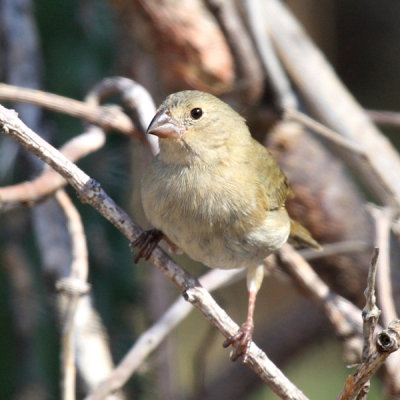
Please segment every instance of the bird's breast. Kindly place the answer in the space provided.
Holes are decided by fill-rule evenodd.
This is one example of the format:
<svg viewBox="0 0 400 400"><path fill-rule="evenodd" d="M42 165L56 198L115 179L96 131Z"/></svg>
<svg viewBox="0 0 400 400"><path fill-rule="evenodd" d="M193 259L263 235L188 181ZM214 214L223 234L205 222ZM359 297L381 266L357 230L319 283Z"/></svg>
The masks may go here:
<svg viewBox="0 0 400 400"><path fill-rule="evenodd" d="M275 225L265 210L261 209L257 201L256 193L253 187L239 184L233 176L209 169L163 163L155 158L144 178L142 186L142 197L145 214L151 223L165 234L193 259L202 262L210 267L231 268L253 265L261 260L286 240L289 232L289 221L285 210L282 227ZM266 230L270 232L270 237L265 234ZM270 229L273 224L274 229Z"/></svg>

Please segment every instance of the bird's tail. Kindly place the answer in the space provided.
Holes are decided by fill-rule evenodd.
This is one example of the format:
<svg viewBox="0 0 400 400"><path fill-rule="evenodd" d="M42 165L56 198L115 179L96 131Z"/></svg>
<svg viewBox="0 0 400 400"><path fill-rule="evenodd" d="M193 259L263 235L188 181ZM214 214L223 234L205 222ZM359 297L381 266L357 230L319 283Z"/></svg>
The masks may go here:
<svg viewBox="0 0 400 400"><path fill-rule="evenodd" d="M310 232L303 226L298 222L292 219L291 220L290 233L289 237L288 242L296 247L310 247L319 250L323 249L318 243L318 242L313 239Z"/></svg>

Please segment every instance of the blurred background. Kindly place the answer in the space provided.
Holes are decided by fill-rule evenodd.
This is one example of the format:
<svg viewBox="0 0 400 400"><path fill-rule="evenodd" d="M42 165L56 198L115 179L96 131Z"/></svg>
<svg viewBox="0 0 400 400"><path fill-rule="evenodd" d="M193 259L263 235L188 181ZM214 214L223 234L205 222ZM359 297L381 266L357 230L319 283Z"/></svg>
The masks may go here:
<svg viewBox="0 0 400 400"><path fill-rule="evenodd" d="M0 81L19 86L36 88L81 100L93 86L106 77L120 75L135 79L149 91L158 105L169 92L190 88L205 90L221 96L247 117L255 137L269 145L291 181L298 198L291 205L291 214L304 222L321 243L358 239L372 247L373 227L363 205L371 197L333 155L307 133L293 146L285 142L279 129L269 129L278 120L278 109L271 86L265 76L252 85L243 80L229 44L206 2L199 0L71 0L62 2L47 0L0 0ZM57 316L54 283L62 274L58 269L65 262L59 252L50 262L41 251L47 227L39 226L44 214L50 215L49 224L57 218L47 201L33 208L21 207L0 215L0 399L60 399L60 324ZM395 0L372 1L340 0L293 0L286 3L321 49L352 94L367 109L400 110L400 3ZM126 239L90 207L82 205L71 188L67 188L82 217L88 244L93 303L99 313L115 364L123 357L138 336L158 318L180 293L157 269L142 263L135 265ZM264 281L256 309L254 339L308 397L321 400L336 398L348 374L341 347L323 313L295 289L283 272L277 271ZM246 366L229 362L229 351L222 349L222 337L195 310L147 360L124 388L126 399L274 399L278 398ZM78 166L101 183L104 189L143 226L147 227L138 198L142 145L116 133L108 135L106 145L99 151L79 161ZM370 250L354 254L332 257L312 264L332 288L362 307ZM82 121L26 105L5 103L17 110L26 124L57 146L82 132ZM36 175L43 166L10 139L0 137L0 186L15 184ZM214 297L238 323L244 320L247 307L247 290L243 280L215 292ZM178 262L197 277L206 272L206 268L179 255ZM383 399L382 388L378 378L374 378L368 399ZM400 145L398 128L386 128L385 133L396 146ZM84 385L78 380L79 399L84 397ZM239 1L238 16L243 11Z"/></svg>

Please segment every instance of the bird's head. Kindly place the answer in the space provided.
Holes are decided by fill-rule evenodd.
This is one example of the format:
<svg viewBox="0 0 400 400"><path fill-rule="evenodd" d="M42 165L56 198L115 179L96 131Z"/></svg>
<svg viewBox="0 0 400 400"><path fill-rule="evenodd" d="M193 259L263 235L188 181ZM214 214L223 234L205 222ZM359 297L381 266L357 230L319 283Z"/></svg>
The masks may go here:
<svg viewBox="0 0 400 400"><path fill-rule="evenodd" d="M246 125L244 119L227 104L210 94L199 91L188 91L173 93L162 103L148 128L147 133L157 135L160 139L160 155L163 160L168 162L189 163L199 160L207 162L223 157L230 146L239 144L243 140L247 140L250 135Z"/></svg>

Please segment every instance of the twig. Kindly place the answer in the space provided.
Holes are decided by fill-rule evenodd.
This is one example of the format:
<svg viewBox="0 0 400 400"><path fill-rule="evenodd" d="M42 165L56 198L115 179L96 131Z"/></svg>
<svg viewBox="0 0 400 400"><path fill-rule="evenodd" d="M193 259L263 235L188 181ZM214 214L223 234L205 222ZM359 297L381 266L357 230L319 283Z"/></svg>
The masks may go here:
<svg viewBox="0 0 400 400"><path fill-rule="evenodd" d="M281 109L294 109L298 107L298 101L292 89L288 78L282 67L273 47L269 37L265 18L263 18L263 2L256 0L245 0L244 4L249 22L249 27L258 51L264 69L267 76L277 98L277 103Z"/></svg>
<svg viewBox="0 0 400 400"><path fill-rule="evenodd" d="M132 242L141 232L139 226L130 220L129 216L113 202L97 183L45 141L22 123L17 117L15 113L0 106L0 131L13 137L43 161L47 163L64 177L78 192L82 201L90 204L112 223ZM208 292L203 289L198 281L180 267L158 247L149 259L185 293L185 298L201 311L206 318L227 338L237 332L238 327L217 304ZM296 399L303 400L307 399L305 395L287 379L257 346L253 343L250 348L248 362L250 367L280 396L284 399L292 400Z"/></svg>
<svg viewBox="0 0 400 400"><path fill-rule="evenodd" d="M366 304L362 312L363 322L363 332L364 342L362 360L365 361L371 354L374 348L374 335L376 326L381 312L376 305L375 288L377 264L379 253L379 248L375 248L371 260L368 276L367 287L365 291Z"/></svg>
<svg viewBox="0 0 400 400"><path fill-rule="evenodd" d="M361 157L365 157L365 154L360 145L356 143L352 140L347 138L328 128L322 124L309 117L305 114L301 112L294 109L286 109L282 118L297 122L310 129L317 133L337 146L343 149L351 152Z"/></svg>
<svg viewBox="0 0 400 400"><path fill-rule="evenodd" d="M134 127L130 118L126 115L116 106L107 106L95 107L86 103L76 100L38 90L23 88L0 83L0 100L22 102L33 104L58 112L86 120L101 127L106 130L114 129L128 135L132 135L141 140L142 136L138 134Z"/></svg>
<svg viewBox="0 0 400 400"><path fill-rule="evenodd" d="M367 112L370 118L377 124L386 127L399 127L400 125L400 112L391 111L375 110L367 110Z"/></svg>
<svg viewBox="0 0 400 400"><path fill-rule="evenodd" d="M383 325L387 326L390 322L397 318L396 308L395 308L393 292L391 281L390 256L390 233L392 221L394 214L393 210L387 207L383 208L370 204L366 207L368 211L373 218L375 225L375 244L380 250L380 256L378 261L377 276L377 291L378 303L382 311L382 319Z"/></svg>
<svg viewBox="0 0 400 400"><path fill-rule="evenodd" d="M289 244L285 244L279 252L280 259L288 273L297 285L322 308L333 327L337 336L345 341L346 350L350 351L353 353L358 353L358 358L361 351L361 338L362 328L361 311L349 301L342 297L330 291L329 287L321 280L311 267L298 252L295 251Z"/></svg>
<svg viewBox="0 0 400 400"><path fill-rule="evenodd" d="M394 210L387 207L379 207L371 204L366 208L375 221L375 240L376 246L380 248L380 256L378 261L377 274L377 293L378 303L382 311L382 316L383 324L386 325L397 317L391 280L390 255L390 231L392 220L394 216ZM400 390L400 354L397 353L385 362L384 377L383 381L387 393L397 397Z"/></svg>
<svg viewBox="0 0 400 400"><path fill-rule="evenodd" d="M70 273L69 277L62 279L57 282L57 288L59 292L67 296L67 301L64 314L65 316L62 337L62 396L63 400L75 400L75 381L76 377L75 360L75 346L74 333L75 317L80 297L88 292L89 288L86 282L88 271L88 258L85 235L84 235L82 222L79 214L68 196L64 191L61 190L56 193L56 199L63 210L67 219L67 225L69 234L71 239L72 259Z"/></svg>
<svg viewBox="0 0 400 400"><path fill-rule="evenodd" d="M400 320L394 320L389 326L389 327L378 334L375 342L377 350L371 353L365 361L361 365L354 374L349 376L346 381L344 387L337 400L360 400L365 398L365 392L362 390L370 379L382 365L389 355L399 349L400 339Z"/></svg>
<svg viewBox="0 0 400 400"><path fill-rule="evenodd" d="M340 254L364 252L370 249L370 246L366 242L358 240L348 240L348 241L329 243L324 244L322 250L317 252L312 249L303 249L297 251L302 257L308 261L336 255Z"/></svg>
<svg viewBox="0 0 400 400"><path fill-rule="evenodd" d="M150 94L143 86L132 80L124 77L117 76L104 79L93 88L86 97L86 102L94 106L98 106L105 99L113 95L120 95L124 105L129 112L130 116L138 122L138 129L142 132L142 136L146 132L147 128L156 112L156 108L153 100ZM158 139L155 135L150 135L145 137L153 156L159 152ZM143 141L144 136L141 137Z"/></svg>
<svg viewBox="0 0 400 400"><path fill-rule="evenodd" d="M100 400L122 387L148 356L177 325L193 310L193 306L181 297L174 302L157 322L150 328L141 334L134 345L108 377L93 391L84 400ZM227 284L240 277L244 276L244 270L218 270L216 269L209 272L199 279L207 290L212 291Z"/></svg>
<svg viewBox="0 0 400 400"><path fill-rule="evenodd" d="M52 169L48 167L37 177L33 180L10 186L4 187L0 187L0 209L9 209L19 205L16 203L25 203L30 206L34 205L67 184L66 180ZM60 148L60 152L70 160L74 162L97 150L103 146L105 142L105 135L103 130L92 124L86 132L72 139Z"/></svg>
<svg viewBox="0 0 400 400"><path fill-rule="evenodd" d="M255 101L262 95L263 87L263 76L260 64L247 31L238 15L233 2L220 0L205 0L206 4L217 20L228 43L237 69L239 81L242 80L245 93L251 101Z"/></svg>

